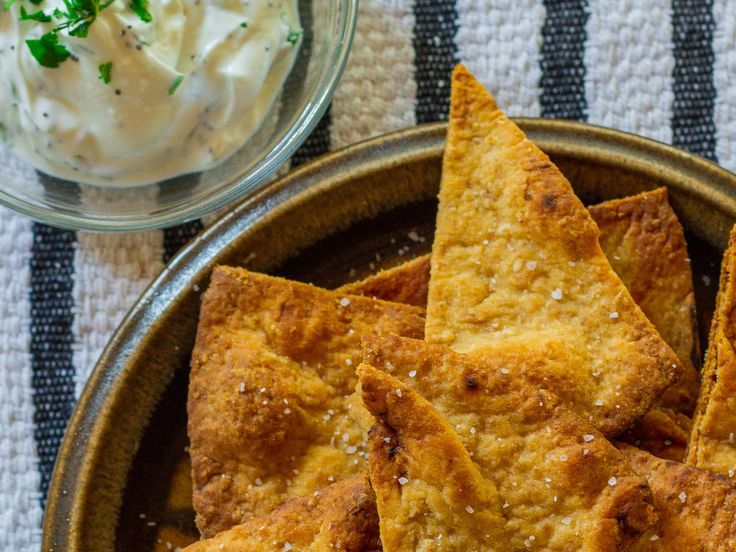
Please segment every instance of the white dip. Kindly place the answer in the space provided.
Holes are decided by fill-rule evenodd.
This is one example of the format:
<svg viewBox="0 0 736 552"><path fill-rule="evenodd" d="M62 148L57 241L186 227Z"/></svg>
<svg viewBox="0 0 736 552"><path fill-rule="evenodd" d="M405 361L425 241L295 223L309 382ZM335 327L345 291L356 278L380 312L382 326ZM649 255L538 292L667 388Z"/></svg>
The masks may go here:
<svg viewBox="0 0 736 552"><path fill-rule="evenodd" d="M141 184L208 168L232 154L256 132L277 97L296 56L301 33L295 0L132 0L144 8L142 17L130 0L116 0L99 10L85 37L68 36L71 27L54 32L69 57L58 62L58 68L44 67L25 41L38 39L63 23L75 21L62 0L43 0L37 6L29 0L17 0L4 12L0 11L0 135L17 155L44 172L72 180L109 185ZM22 13L52 15L55 8L62 10L48 22L19 19ZM69 0L82 7L100 6L100 0ZM104 83L109 62L109 83Z"/></svg>

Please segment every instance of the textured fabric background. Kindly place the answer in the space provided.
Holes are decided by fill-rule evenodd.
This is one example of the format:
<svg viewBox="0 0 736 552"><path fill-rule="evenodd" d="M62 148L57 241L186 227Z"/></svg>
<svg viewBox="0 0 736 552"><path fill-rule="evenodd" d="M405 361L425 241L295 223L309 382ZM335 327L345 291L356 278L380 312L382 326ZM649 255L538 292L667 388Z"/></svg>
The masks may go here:
<svg viewBox="0 0 736 552"><path fill-rule="evenodd" d="M317 155L378 134L447 117L450 72L456 60L464 61L496 95L500 105L511 115L574 118L625 130L681 146L736 170L736 0L454 0L361 0L358 28L349 64L328 114L291 162L302 163ZM38 550L45 495L56 452L72 407L108 338L141 291L176 251L203 227L198 221L175 229L119 236L103 236L50 229L4 209L0 210L0 274L4 283L0 295L0 550Z"/></svg>

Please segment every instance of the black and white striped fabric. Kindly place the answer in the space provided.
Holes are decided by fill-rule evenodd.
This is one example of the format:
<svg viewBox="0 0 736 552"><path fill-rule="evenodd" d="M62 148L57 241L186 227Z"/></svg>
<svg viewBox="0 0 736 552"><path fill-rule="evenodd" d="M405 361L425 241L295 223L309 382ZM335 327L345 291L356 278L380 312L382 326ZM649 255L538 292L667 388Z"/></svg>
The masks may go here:
<svg viewBox="0 0 736 552"><path fill-rule="evenodd" d="M327 115L291 162L301 164L318 155L385 132L446 118L449 104L449 74L455 62L462 61L493 91L500 106L512 116L539 116L585 120L673 143L736 170L736 0L413 0L361 0L358 28L349 64ZM54 460L68 417L106 341L139 294L177 250L204 226L200 221L169 230L114 236L54 230L3 209L0 239L0 272L5 274L0 303L0 488L0 550L38 550L43 509Z"/></svg>

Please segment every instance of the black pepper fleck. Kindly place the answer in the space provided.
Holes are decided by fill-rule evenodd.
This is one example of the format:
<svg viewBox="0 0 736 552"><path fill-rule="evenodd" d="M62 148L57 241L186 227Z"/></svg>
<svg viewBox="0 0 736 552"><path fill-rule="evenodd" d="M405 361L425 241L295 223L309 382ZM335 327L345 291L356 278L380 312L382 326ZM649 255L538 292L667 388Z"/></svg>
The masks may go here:
<svg viewBox="0 0 736 552"><path fill-rule="evenodd" d="M115 94L119 96L119 95L123 94L122 93L120 89L116 89L115 92Z"/></svg>

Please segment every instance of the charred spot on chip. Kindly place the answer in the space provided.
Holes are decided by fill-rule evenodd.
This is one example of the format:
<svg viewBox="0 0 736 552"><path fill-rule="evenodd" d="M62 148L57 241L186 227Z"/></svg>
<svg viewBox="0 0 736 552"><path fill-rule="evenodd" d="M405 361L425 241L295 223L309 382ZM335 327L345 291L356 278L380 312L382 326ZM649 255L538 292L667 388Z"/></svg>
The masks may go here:
<svg viewBox="0 0 736 552"><path fill-rule="evenodd" d="M548 210L554 210L556 203L556 199L554 194L548 193L543 195L542 201L543 207Z"/></svg>
<svg viewBox="0 0 736 552"><path fill-rule="evenodd" d="M478 383L476 379L474 374L466 374L465 377L465 385L467 389L475 389L478 387Z"/></svg>
<svg viewBox="0 0 736 552"><path fill-rule="evenodd" d="M395 446L393 446L388 448L388 459L393 460L403 447L399 444Z"/></svg>

